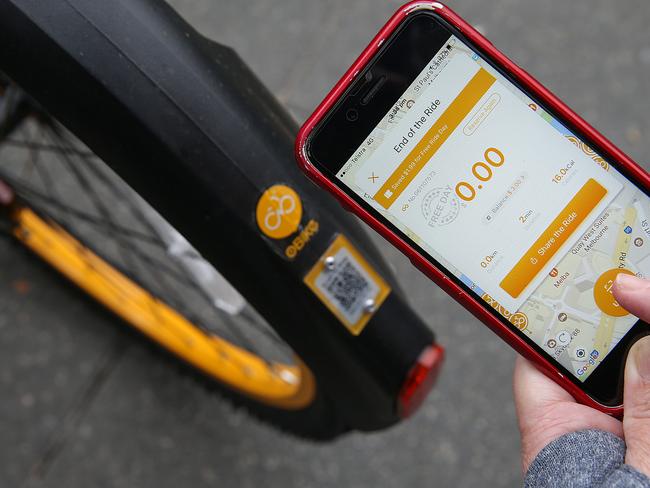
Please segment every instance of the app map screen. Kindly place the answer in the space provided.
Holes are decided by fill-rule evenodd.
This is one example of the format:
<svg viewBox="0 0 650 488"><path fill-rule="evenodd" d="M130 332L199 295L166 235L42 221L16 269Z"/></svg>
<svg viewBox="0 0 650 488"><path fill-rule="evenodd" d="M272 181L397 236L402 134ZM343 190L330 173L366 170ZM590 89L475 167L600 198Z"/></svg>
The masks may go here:
<svg viewBox="0 0 650 488"><path fill-rule="evenodd" d="M646 195L609 165L607 161L579 139L456 37L451 37L337 174L339 178L502 316L581 380L585 380L638 320L617 304L610 289L617 274L623 272L645 277L650 271L650 202Z"/></svg>

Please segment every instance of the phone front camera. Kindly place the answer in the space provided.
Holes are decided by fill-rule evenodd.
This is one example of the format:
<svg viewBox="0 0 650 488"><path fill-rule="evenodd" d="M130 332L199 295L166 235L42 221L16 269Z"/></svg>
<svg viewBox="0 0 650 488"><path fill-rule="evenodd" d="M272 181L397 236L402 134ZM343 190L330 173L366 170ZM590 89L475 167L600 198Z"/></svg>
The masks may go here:
<svg viewBox="0 0 650 488"><path fill-rule="evenodd" d="M350 122L355 122L358 120L359 116L358 110L354 109L349 109L346 113L346 119Z"/></svg>

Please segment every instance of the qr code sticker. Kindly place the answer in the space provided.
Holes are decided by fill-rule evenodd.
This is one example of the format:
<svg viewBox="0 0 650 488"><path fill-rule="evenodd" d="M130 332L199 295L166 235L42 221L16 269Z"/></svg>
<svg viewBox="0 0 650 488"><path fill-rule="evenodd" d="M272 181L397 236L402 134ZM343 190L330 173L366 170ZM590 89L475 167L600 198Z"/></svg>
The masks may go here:
<svg viewBox="0 0 650 488"><path fill-rule="evenodd" d="M360 265L356 263L347 249L341 249L334 256L334 264L331 270L325 268L316 281L316 285L337 307L346 320L352 323L356 323L364 312L364 305L367 300L373 300L379 290L378 286L372 282L370 277Z"/></svg>
<svg viewBox="0 0 650 488"><path fill-rule="evenodd" d="M339 236L316 267L312 270L305 280L308 285L331 311L355 334L359 333L390 291L389 287L343 237ZM325 259L329 263L324 266Z"/></svg>
<svg viewBox="0 0 650 488"><path fill-rule="evenodd" d="M331 293L345 311L349 312L359 304L361 299L366 296L370 286L368 281L357 268L356 269L346 256L334 279L329 280L327 287L327 291Z"/></svg>

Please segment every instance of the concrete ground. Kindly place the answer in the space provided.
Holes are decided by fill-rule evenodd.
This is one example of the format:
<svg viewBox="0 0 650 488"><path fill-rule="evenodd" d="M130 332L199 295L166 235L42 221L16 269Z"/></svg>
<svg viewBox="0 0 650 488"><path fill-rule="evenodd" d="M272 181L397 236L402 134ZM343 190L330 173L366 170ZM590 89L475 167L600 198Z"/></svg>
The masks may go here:
<svg viewBox="0 0 650 488"><path fill-rule="evenodd" d="M448 348L448 360L438 386L417 417L389 431L370 435L352 434L328 445L315 445L290 438L237 412L170 367L168 362L125 334L113 319L18 247L0 238L0 486L87 487L201 487L206 486L325 487L517 486L520 482L518 442L510 384L514 353L466 312L413 269L406 260L382 243L388 257L396 264L415 305ZM495 44L540 79L641 164L650 152L650 4L645 0L491 0L455 0L451 6L486 33ZM246 2L215 2L208 0L172 0L172 4L205 34L234 47L299 119L303 120L397 5L397 1L359 0L250 0Z"/></svg>

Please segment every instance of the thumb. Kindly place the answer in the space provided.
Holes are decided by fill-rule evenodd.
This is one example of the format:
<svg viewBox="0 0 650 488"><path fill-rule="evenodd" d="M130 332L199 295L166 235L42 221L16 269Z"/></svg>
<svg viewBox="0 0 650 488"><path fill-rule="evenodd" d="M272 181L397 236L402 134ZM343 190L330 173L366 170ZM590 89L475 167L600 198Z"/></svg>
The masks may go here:
<svg viewBox="0 0 650 488"><path fill-rule="evenodd" d="M623 308L647 323L650 323L650 281L620 272L616 277L612 291L616 300Z"/></svg>
<svg viewBox="0 0 650 488"><path fill-rule="evenodd" d="M650 477L650 336L641 339L631 348L626 362L624 392L624 434L627 446L626 463ZM650 322L650 281L643 280L633 276L621 273L616 278L613 289L614 296L621 306L646 322Z"/></svg>
<svg viewBox="0 0 650 488"><path fill-rule="evenodd" d="M626 462L627 463L650 477L650 335L638 341L631 349L628 355L625 371L624 402L624 421L623 425L625 440L627 445Z"/></svg>

